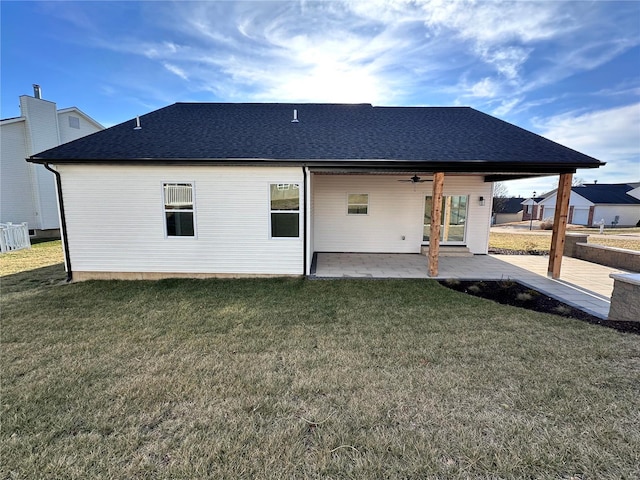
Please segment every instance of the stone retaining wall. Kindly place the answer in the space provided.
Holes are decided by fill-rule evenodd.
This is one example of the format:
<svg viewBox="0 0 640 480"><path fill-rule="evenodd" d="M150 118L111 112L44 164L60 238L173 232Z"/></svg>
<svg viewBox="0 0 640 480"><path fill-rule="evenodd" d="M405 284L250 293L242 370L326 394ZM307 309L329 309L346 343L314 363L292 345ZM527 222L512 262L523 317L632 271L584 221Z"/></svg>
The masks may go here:
<svg viewBox="0 0 640 480"><path fill-rule="evenodd" d="M609 320L622 321L629 321L640 322L640 274L611 274L610 277L614 279L614 287L611 299L611 305L608 317Z"/></svg>
<svg viewBox="0 0 640 480"><path fill-rule="evenodd" d="M575 258L615 268L619 268L630 271L640 273L640 252L631 250L603 246L584 243L577 243L575 249Z"/></svg>

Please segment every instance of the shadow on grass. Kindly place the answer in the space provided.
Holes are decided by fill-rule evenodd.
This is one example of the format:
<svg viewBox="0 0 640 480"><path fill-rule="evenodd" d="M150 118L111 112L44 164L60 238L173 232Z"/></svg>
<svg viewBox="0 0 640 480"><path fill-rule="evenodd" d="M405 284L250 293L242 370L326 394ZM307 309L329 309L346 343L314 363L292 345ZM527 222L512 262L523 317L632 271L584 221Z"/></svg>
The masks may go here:
<svg viewBox="0 0 640 480"><path fill-rule="evenodd" d="M59 263L52 265L9 275L3 276L0 278L3 294L18 292L41 287L58 285L66 281L66 274L63 263Z"/></svg>

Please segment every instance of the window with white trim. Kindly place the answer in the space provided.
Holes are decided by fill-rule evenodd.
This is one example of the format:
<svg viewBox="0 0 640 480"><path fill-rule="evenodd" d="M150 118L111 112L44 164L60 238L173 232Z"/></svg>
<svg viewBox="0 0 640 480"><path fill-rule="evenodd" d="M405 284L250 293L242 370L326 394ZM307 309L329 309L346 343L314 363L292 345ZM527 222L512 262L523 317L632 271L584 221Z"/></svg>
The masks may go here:
<svg viewBox="0 0 640 480"><path fill-rule="evenodd" d="M359 194L348 194L347 205L347 211L348 215L368 215L369 198L369 194L365 193L361 193Z"/></svg>
<svg viewBox="0 0 640 480"><path fill-rule="evenodd" d="M270 184L270 220L271 238L299 237L300 201L299 184Z"/></svg>
<svg viewBox="0 0 640 480"><path fill-rule="evenodd" d="M193 183L163 183L164 206L166 227L166 233L168 237L181 236L195 236L194 219Z"/></svg>

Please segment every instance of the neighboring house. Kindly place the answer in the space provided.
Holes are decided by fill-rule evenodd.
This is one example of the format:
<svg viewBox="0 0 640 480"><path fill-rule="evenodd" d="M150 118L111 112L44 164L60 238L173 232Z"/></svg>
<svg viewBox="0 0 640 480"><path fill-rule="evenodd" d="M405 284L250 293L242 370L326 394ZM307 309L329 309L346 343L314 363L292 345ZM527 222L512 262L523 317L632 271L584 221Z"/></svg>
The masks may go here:
<svg viewBox="0 0 640 480"><path fill-rule="evenodd" d="M542 218L541 215L540 202L546 197L540 196L538 197L525 199L521 204L522 208L522 221L539 220Z"/></svg>
<svg viewBox="0 0 640 480"><path fill-rule="evenodd" d="M32 156L28 161L55 169L62 194L62 214L66 220L65 252L68 271L77 279L100 278L157 278L179 276L301 275L311 273L315 252L419 253L426 244L431 254L438 252L437 241L430 245L432 197L442 192L440 244L465 246L474 254L487 254L493 182L507 179L573 173L578 168L598 168L602 162L469 107L376 107L366 104L255 104L175 103L131 121Z"/></svg>
<svg viewBox="0 0 640 480"><path fill-rule="evenodd" d="M638 182L633 184L588 184L572 187L569 205L568 223L572 224L590 226L598 225L602 220L606 226L636 226L640 220L640 190ZM556 203L556 191L540 201L541 214L543 218L553 217Z"/></svg>
<svg viewBox="0 0 640 480"><path fill-rule="evenodd" d="M0 200L0 223L27 223L31 235L40 236L52 236L59 235L59 219L54 176L41 165L26 162L25 159L35 153L79 138L104 129L104 127L76 107L67 108L58 110L55 103L42 99L39 85L34 85L34 96L19 96L21 117L0 120L0 142L2 146L0 158L1 195Z"/></svg>
<svg viewBox="0 0 640 480"><path fill-rule="evenodd" d="M522 221L523 209L522 203L526 200L520 197L497 197L493 199L493 224L497 224L496 225Z"/></svg>

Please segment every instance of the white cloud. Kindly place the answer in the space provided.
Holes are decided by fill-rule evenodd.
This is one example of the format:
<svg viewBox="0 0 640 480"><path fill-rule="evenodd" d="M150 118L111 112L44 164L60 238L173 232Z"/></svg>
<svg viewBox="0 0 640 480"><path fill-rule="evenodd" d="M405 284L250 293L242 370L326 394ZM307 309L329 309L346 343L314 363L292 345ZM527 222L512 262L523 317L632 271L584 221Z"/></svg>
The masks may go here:
<svg viewBox="0 0 640 480"><path fill-rule="evenodd" d="M599 67L640 43L637 26L631 26L630 15L616 12L633 8L626 5L614 9L597 2L394 0L349 1L253 2L154 2L145 7L149 24L154 23L154 35L145 26L118 38L96 35L93 28L84 40L106 49L141 56L160 67L153 74L164 70L184 80L182 95L202 99L202 92L213 92L215 100L246 101L280 101L367 102L378 104L435 103L440 104L469 104L502 116L549 106L539 98L563 98L561 94L538 91L575 74ZM177 95L173 78L171 95Z"/></svg>
<svg viewBox="0 0 640 480"><path fill-rule="evenodd" d="M629 105L591 112L571 112L558 115L545 119L536 119L535 124L543 136L569 147L604 161L624 161L635 160L637 167L640 171L640 102Z"/></svg>
<svg viewBox="0 0 640 480"><path fill-rule="evenodd" d="M184 80L189 80L188 75L179 67L175 65L171 64L167 62L163 62L163 65L165 69L176 75Z"/></svg>
<svg viewBox="0 0 640 480"><path fill-rule="evenodd" d="M620 183L640 181L640 102L619 107L590 112L571 112L534 121L539 133L547 138L608 163L606 166L595 169L578 170L574 176L582 178L589 184L598 179L598 183ZM542 193L557 187L557 176L506 182L510 195L530 196L533 190Z"/></svg>
<svg viewBox="0 0 640 480"><path fill-rule="evenodd" d="M506 99L501 101L501 103L498 107L494 109L492 113L500 117L506 116L509 113L518 105L522 102L522 97L515 97L517 98Z"/></svg>
<svg viewBox="0 0 640 480"><path fill-rule="evenodd" d="M484 98L492 98L496 97L499 93L499 86L496 82L489 78L484 78L476 83L472 85L468 88L468 92L465 96L479 97Z"/></svg>

